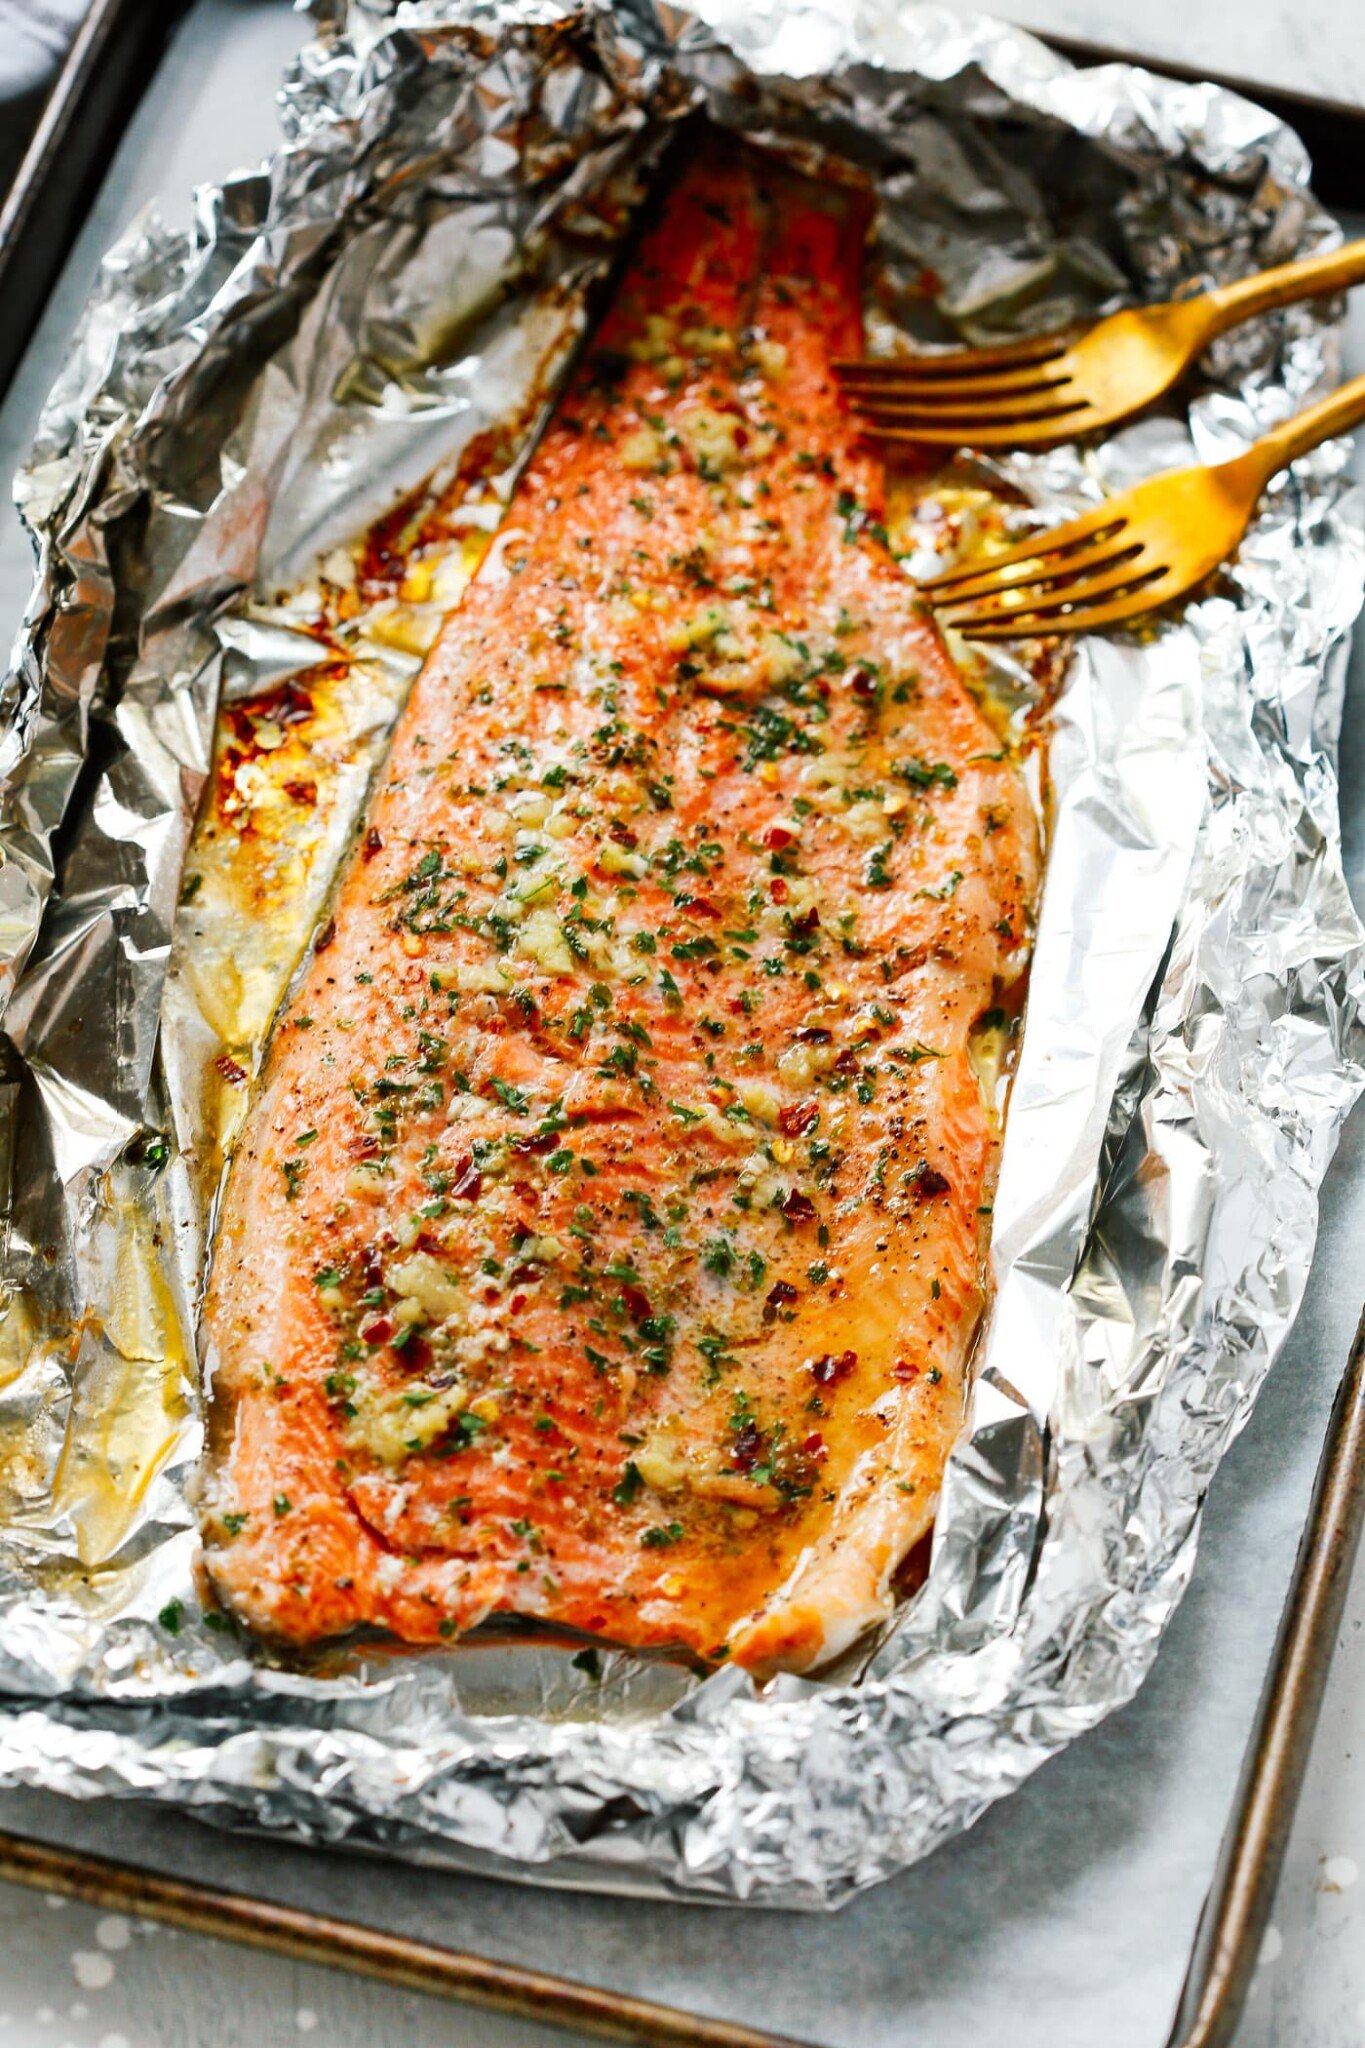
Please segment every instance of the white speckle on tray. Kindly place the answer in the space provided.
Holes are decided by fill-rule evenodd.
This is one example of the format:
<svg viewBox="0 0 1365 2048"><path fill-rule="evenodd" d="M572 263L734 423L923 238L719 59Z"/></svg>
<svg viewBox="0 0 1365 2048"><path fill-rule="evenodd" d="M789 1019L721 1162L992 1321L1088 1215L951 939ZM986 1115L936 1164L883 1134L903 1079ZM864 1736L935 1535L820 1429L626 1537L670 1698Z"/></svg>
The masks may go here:
<svg viewBox="0 0 1365 2048"><path fill-rule="evenodd" d="M1360 1874L1358 1866L1352 1858L1346 1855L1335 1855L1323 1859L1320 1882L1324 1889L1339 1892L1347 1890L1357 1882Z"/></svg>
<svg viewBox="0 0 1365 2048"><path fill-rule="evenodd" d="M1283 1938L1278 1928L1272 1925L1266 1929L1258 1956L1258 1966L1271 1965L1280 1958L1283 1950Z"/></svg>
<svg viewBox="0 0 1365 2048"><path fill-rule="evenodd" d="M314 2009L307 2007L302 2007L297 2010L295 2017L296 2026L299 2031L305 2033L313 2031L318 2023L318 2015Z"/></svg>
<svg viewBox="0 0 1365 2048"><path fill-rule="evenodd" d="M132 1930L129 1920L123 1915L111 1914L102 1917L97 1924L95 1932L96 1940L101 1948L111 1951L117 1951L127 1948L131 1939Z"/></svg>
<svg viewBox="0 0 1365 2048"><path fill-rule="evenodd" d="M112 1982L115 1975L115 1965L108 1956L96 1950L77 1950L72 1957L72 1968L77 1982L83 1989L96 1990L105 1988Z"/></svg>

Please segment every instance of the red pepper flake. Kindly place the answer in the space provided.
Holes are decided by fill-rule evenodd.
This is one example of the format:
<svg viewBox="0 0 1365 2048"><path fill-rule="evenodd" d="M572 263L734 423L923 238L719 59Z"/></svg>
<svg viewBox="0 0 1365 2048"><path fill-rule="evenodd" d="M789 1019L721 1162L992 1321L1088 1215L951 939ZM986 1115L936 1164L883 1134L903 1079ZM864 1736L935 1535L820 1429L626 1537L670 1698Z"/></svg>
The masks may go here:
<svg viewBox="0 0 1365 2048"><path fill-rule="evenodd" d="M389 1342L395 1333L395 1325L392 1319L379 1314L360 1326L359 1335L364 1342L370 1345L381 1345Z"/></svg>
<svg viewBox="0 0 1365 2048"><path fill-rule="evenodd" d="M335 918L329 918L315 938L313 949L315 954L319 954L330 948L335 938L337 928Z"/></svg>
<svg viewBox="0 0 1365 2048"><path fill-rule="evenodd" d="M763 832L761 844L770 851L782 851L795 843L797 835L791 828L774 822Z"/></svg>
<svg viewBox="0 0 1365 2048"><path fill-rule="evenodd" d="M382 836L376 827L370 827L365 834L362 847L362 858L367 861L371 860L381 851L383 844Z"/></svg>
<svg viewBox="0 0 1365 2048"><path fill-rule="evenodd" d="M752 1419L746 1419L735 1434L731 1450L732 1465L741 1472L749 1472L758 1462L764 1446L763 1434Z"/></svg>
<svg viewBox="0 0 1365 2048"><path fill-rule="evenodd" d="M626 1284L621 1286L621 1297L625 1304L628 1312L636 1322L642 1321L651 1315L651 1307L648 1297L642 1289L630 1284Z"/></svg>
<svg viewBox="0 0 1365 2048"><path fill-rule="evenodd" d="M808 1098L794 1104L785 1106L779 1111L778 1124L782 1133L789 1137L799 1137L809 1130L817 1121L819 1114L819 1105L815 1100Z"/></svg>
<svg viewBox="0 0 1365 2048"><path fill-rule="evenodd" d="M858 1365L857 1351L847 1350L839 1354L821 1354L807 1362L807 1370L820 1386L831 1386L848 1377Z"/></svg>
<svg viewBox="0 0 1365 2048"><path fill-rule="evenodd" d="M847 685L854 696L863 701L875 701L877 692L874 678L865 667L855 666L848 671L846 677Z"/></svg>
<svg viewBox="0 0 1365 2048"><path fill-rule="evenodd" d="M358 565L360 580L364 585L400 581L406 569L410 538L407 530L413 521L415 498L410 494L374 523L367 536L363 554Z"/></svg>
<svg viewBox="0 0 1365 2048"><path fill-rule="evenodd" d="M317 801L317 784L310 780L289 781L284 785L285 793L295 802L305 806L314 806Z"/></svg>
<svg viewBox="0 0 1365 2048"><path fill-rule="evenodd" d="M786 881L780 877L776 877L769 883L769 891L771 899L776 903L781 904L788 900L790 892Z"/></svg>
<svg viewBox="0 0 1365 2048"><path fill-rule="evenodd" d="M794 1034L795 1038L802 1043L823 1045L831 1042L832 1034L828 1028L819 1026L799 1027Z"/></svg>
<svg viewBox="0 0 1365 2048"><path fill-rule="evenodd" d="M456 1163L455 1172L456 1177L449 1193L456 1199L474 1201L479 1199L482 1189L482 1175L473 1164L472 1155L464 1154Z"/></svg>
<svg viewBox="0 0 1365 2048"><path fill-rule="evenodd" d="M312 694L295 679L285 683L272 705L263 703L262 708L279 723L287 725L303 723L314 714L314 700ZM345 675L347 669L341 664L329 664L321 672L335 680Z"/></svg>
<svg viewBox="0 0 1365 2048"><path fill-rule="evenodd" d="M891 1369L891 1376L893 1380L902 1383L909 1383L916 1379L919 1375L920 1368L916 1362L898 1357Z"/></svg>
<svg viewBox="0 0 1365 2048"><path fill-rule="evenodd" d="M788 1282L780 1280L775 1283L766 1296L767 1303L775 1308L789 1304L799 1299L798 1290Z"/></svg>
<svg viewBox="0 0 1365 2048"><path fill-rule="evenodd" d="M675 899L676 906L687 911L692 917L719 920L722 915L720 909L707 899L684 894Z"/></svg>
<svg viewBox="0 0 1365 2048"><path fill-rule="evenodd" d="M221 1054L214 1060L214 1065L223 1078L234 1085L244 1083L248 1078L248 1071L238 1061L228 1054Z"/></svg>
<svg viewBox="0 0 1365 2048"><path fill-rule="evenodd" d="M828 1454L823 1438L817 1431L807 1436L800 1445L800 1450L804 1456L815 1461L823 1461Z"/></svg>
<svg viewBox="0 0 1365 2048"><path fill-rule="evenodd" d="M909 1178L917 1200L928 1200L948 1192L951 1184L944 1176L922 1160Z"/></svg>
<svg viewBox="0 0 1365 2048"><path fill-rule="evenodd" d="M528 1297L524 1292L518 1292L511 1296L508 1306L511 1314L517 1314L525 1307Z"/></svg>
<svg viewBox="0 0 1365 2048"><path fill-rule="evenodd" d="M814 1219L816 1213L814 1205L806 1194L798 1189L790 1189L784 1196L781 1205L782 1211L787 1220L794 1223L808 1222Z"/></svg>
<svg viewBox="0 0 1365 2048"><path fill-rule="evenodd" d="M793 935L804 937L810 936L820 928L820 918L817 908L813 907L792 919L790 929Z"/></svg>

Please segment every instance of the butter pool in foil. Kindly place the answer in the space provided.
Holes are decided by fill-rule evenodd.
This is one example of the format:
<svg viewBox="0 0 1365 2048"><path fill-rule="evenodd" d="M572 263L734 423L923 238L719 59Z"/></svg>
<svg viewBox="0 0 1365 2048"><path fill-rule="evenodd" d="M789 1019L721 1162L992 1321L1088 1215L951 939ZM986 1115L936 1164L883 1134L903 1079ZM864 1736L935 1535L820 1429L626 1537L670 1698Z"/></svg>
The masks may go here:
<svg viewBox="0 0 1365 2048"><path fill-rule="evenodd" d="M1050 860L994 1222L997 1290L964 1435L947 1473L929 1579L877 1642L833 1675L773 1683L514 1642L417 1658L366 1645L286 1669L205 1614L197 1593L194 1485L203 1427L193 1331L220 1163L272 1010L341 855L431 618L475 561L670 131L694 109L806 164L848 158L879 192L873 338L983 339L1239 273L1329 241L1296 139L1244 100L1113 66L1079 75L1013 29L923 6L705 0L697 4L332 0L282 95L288 141L268 167L204 195L190 236L140 222L107 261L19 486L39 573L3 702L0 808L5 1233L0 1345L0 1781L190 1804L230 1821L580 1883L803 1906L832 1905L926 1853L1135 1691L1190 1573L1203 1492L1295 1314L1311 1258L1319 1180L1365 1073L1365 949L1340 871L1333 745L1365 550L1340 446L1320 449L1272 492L1227 578L1178 621L1079 646L1051 724ZM1125 429L1100 450L1010 459L994 475L1041 524L1159 466L1233 451L1333 377L1336 333L1321 309L1298 308L1226 339L1191 407ZM299 743L261 701L317 667L324 623L332 686L310 728L328 796L253 869L263 939L244 949L242 877L194 821L245 703L256 745L241 800L268 806L274 755ZM449 538L440 584L332 607L361 528L423 479Z"/></svg>

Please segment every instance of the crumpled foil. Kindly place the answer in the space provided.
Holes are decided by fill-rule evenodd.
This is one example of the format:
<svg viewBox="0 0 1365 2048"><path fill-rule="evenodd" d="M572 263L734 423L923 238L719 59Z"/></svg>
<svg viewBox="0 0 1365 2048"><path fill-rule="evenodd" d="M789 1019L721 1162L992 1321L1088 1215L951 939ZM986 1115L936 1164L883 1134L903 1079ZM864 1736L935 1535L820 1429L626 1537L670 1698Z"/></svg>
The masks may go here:
<svg viewBox="0 0 1365 2048"><path fill-rule="evenodd" d="M852 157L880 190L874 337L984 338L1239 274L1331 240L1297 139L1243 99L1114 66L1079 74L1012 28L898 0L616 0L330 0L282 95L287 141L269 167L204 194L188 236L142 220L108 258L19 486L39 573L3 701L0 899L5 1223L0 1369L0 1781L187 1804L208 1817L557 1882L827 1907L928 1852L1135 1692L1192 1568L1202 1497L1295 1314L1310 1264L1319 1180L1365 1073L1365 952L1340 867L1333 743L1365 552L1340 446L1323 448L1276 485L1219 590L1153 631L1080 642L1050 728L1050 862L995 1216L996 1293L964 1435L949 1464L928 1581L875 1643L827 1677L754 1684L612 1654L593 1676L565 1652L515 1640L414 1659L368 1645L292 1670L211 1624L196 1595L194 1482L203 1426L192 1329L213 1205L197 1167L192 1079L213 1041L176 971L176 897L219 704L297 662L288 630L251 605L500 418L544 402L670 127L693 109L805 162ZM997 465L1040 524L1158 467L1235 451L1333 377L1331 314L1302 307L1226 338L1191 404L1120 432L1100 451L1062 450Z"/></svg>

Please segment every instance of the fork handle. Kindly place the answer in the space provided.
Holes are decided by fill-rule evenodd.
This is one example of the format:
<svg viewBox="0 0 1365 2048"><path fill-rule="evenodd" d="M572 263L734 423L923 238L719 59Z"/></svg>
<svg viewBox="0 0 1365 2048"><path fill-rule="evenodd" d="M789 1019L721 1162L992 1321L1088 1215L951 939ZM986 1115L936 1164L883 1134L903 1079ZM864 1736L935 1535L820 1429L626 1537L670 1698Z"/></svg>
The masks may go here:
<svg viewBox="0 0 1365 2048"><path fill-rule="evenodd" d="M1349 381L1257 440L1247 453L1253 460L1262 485L1280 470L1325 441L1351 431L1365 421L1365 374Z"/></svg>
<svg viewBox="0 0 1365 2048"><path fill-rule="evenodd" d="M1266 270L1213 289L1203 297L1210 321L1210 335L1219 334L1255 315L1305 299L1326 296L1365 281L1365 239Z"/></svg>

